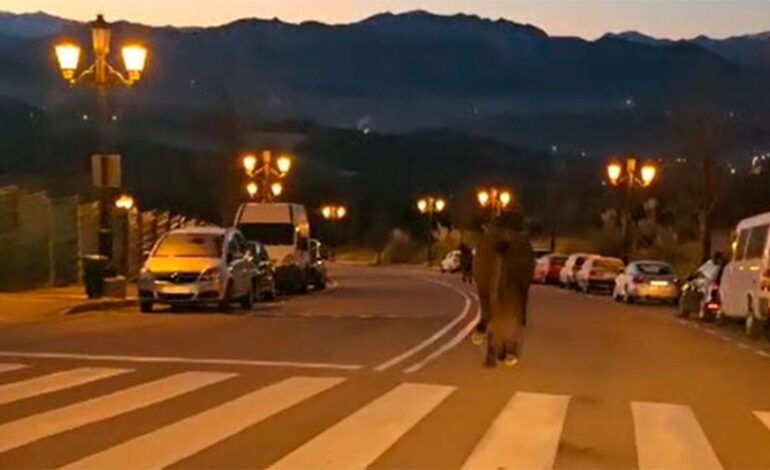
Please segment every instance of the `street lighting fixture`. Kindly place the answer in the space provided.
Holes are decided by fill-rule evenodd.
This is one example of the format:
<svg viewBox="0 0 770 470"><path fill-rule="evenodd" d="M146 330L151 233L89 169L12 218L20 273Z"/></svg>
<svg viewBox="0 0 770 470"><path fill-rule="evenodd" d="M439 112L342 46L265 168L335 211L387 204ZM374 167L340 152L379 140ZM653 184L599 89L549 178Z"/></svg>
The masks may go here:
<svg viewBox="0 0 770 470"><path fill-rule="evenodd" d="M259 159L254 153L249 153L242 155L241 159L242 165L247 176L251 180L257 179L259 182L259 186L253 181L257 190L254 194L250 194L251 198L259 199L262 202L269 202L283 193L284 189L283 185L279 180L284 179L290 170L293 162L289 156L282 156L274 161L270 151L263 151Z"/></svg>
<svg viewBox="0 0 770 470"><path fill-rule="evenodd" d="M147 56L147 49L139 44L130 44L122 47L122 55L125 69L128 73L128 77L130 81L135 82L139 80L145 68Z"/></svg>
<svg viewBox="0 0 770 470"><path fill-rule="evenodd" d="M105 126L116 119L110 111L107 100L107 89L112 86L132 86L140 80L145 68L148 52L146 48L135 43L126 44L121 50L124 69L120 71L109 62L111 45L111 25L100 14L91 24L91 52L93 60L90 65L81 66L82 49L76 42L67 39L57 42L53 48L62 78L72 86L80 84L89 84L96 87L100 114L98 121L101 128L99 153L92 158L94 174L98 173L97 164L107 169L113 155L107 147L109 138ZM112 191L120 188L119 178L108 183L103 180L94 184L102 190L99 211L99 253L111 259L113 252L113 242L111 212L115 203ZM83 121L90 121L89 114L83 114Z"/></svg>
<svg viewBox="0 0 770 470"><path fill-rule="evenodd" d="M285 174L289 172L291 168L292 162L290 158L286 156L283 156L278 159L276 163L278 170L281 174Z"/></svg>
<svg viewBox="0 0 770 470"><path fill-rule="evenodd" d="M324 219L334 221L343 219L347 214L347 210L345 206L339 205L325 205L321 208L321 212Z"/></svg>
<svg viewBox="0 0 770 470"><path fill-rule="evenodd" d="M656 178L658 173L658 168L652 161L646 162L638 169L638 159L631 157L624 160L616 159L611 160L607 165L606 170L607 176L611 185L618 188L623 188L624 192L622 210L622 219L621 226L622 230L623 248L622 257L625 262L628 262L632 245L631 234L631 195L634 189L638 187L645 188L650 186Z"/></svg>
<svg viewBox="0 0 770 470"><path fill-rule="evenodd" d="M135 202L132 196L126 194L122 194L115 202L115 207L122 210L129 211L134 207Z"/></svg>
<svg viewBox="0 0 770 470"><path fill-rule="evenodd" d="M652 183L656 176L657 172L657 168L652 164L648 163L643 166L641 170L641 178L643 186L646 187Z"/></svg>
<svg viewBox="0 0 770 470"><path fill-rule="evenodd" d="M64 42L55 46L55 51L59 67L63 78L67 81L73 80L75 72L78 68L81 52L80 46L70 42Z"/></svg>
<svg viewBox="0 0 770 470"><path fill-rule="evenodd" d="M125 75L112 66L108 61L111 43L111 28L102 15L98 15L96 20L91 24L92 30L92 50L95 62L79 74L77 73L80 60L81 48L74 42L66 40L56 44L54 48L60 70L63 78L72 85L76 84L87 79L98 87L103 88L110 84L110 78L114 78L123 85L132 85L139 81L145 69L148 52L144 46L134 43L125 45L121 50Z"/></svg>
<svg viewBox="0 0 770 470"><path fill-rule="evenodd" d="M504 191L500 193L499 197L499 201L502 207L506 207L510 204L512 200L512 196L510 192L508 191Z"/></svg>
<svg viewBox="0 0 770 470"><path fill-rule="evenodd" d="M490 193L484 190L480 190L477 194L477 198L479 203L482 207L486 207L489 203L490 199Z"/></svg>
<svg viewBox="0 0 770 470"><path fill-rule="evenodd" d="M246 185L246 190L250 198L254 199L258 193L259 188L257 184L253 182L251 182Z"/></svg>
<svg viewBox="0 0 770 470"><path fill-rule="evenodd" d="M447 205L446 201L442 198L433 196L427 196L420 198L417 202L417 207L420 212L428 216L429 229L432 233L433 228L434 215L445 210ZM433 236L431 232L430 236L427 254L428 264L432 263L433 259Z"/></svg>
<svg viewBox="0 0 770 470"><path fill-rule="evenodd" d="M477 199L482 208L491 208L496 215L497 215L510 205L514 199L511 191L507 189L494 188L485 188L477 191Z"/></svg>
<svg viewBox="0 0 770 470"><path fill-rule="evenodd" d="M343 206L341 206L337 208L337 219L343 219L347 214L347 209Z"/></svg>
<svg viewBox="0 0 770 470"><path fill-rule="evenodd" d="M617 185L620 179L623 169L620 163L616 161L608 163L607 170L607 174L609 178L612 185Z"/></svg>

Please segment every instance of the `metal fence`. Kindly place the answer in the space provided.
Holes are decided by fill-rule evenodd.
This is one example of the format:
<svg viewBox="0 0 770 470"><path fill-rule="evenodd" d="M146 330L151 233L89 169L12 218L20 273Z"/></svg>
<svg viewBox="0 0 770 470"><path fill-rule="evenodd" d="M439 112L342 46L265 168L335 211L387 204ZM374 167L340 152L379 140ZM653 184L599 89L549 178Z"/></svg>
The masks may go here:
<svg viewBox="0 0 770 470"><path fill-rule="evenodd" d="M88 255L98 254L99 238L99 202L83 202L80 197L51 198L44 192L26 192L14 186L0 187L0 291L20 290L48 286L64 286L80 282L83 274L83 258ZM117 272L131 279L135 279L141 266L144 253L150 250L156 241L168 231L185 226L205 224L199 220L165 212L155 211L140 211L135 208L130 211L114 211L112 219L113 247L113 265Z"/></svg>

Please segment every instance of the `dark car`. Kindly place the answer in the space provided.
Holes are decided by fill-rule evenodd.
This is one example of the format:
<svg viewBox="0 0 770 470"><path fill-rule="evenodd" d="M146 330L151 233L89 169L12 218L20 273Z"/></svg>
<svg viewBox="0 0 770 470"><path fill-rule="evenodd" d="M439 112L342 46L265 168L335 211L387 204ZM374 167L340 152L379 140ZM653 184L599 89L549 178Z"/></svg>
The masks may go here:
<svg viewBox="0 0 770 470"><path fill-rule="evenodd" d="M709 260L688 277L682 288L679 304L680 317L689 317L693 314L696 314L698 319L705 321L705 320L714 319L720 308L719 287L724 266L712 260Z"/></svg>
<svg viewBox="0 0 770 470"><path fill-rule="evenodd" d="M310 275L309 284L313 285L315 290L322 290L326 288L328 277L326 262L326 256L320 241L311 238L310 243Z"/></svg>
<svg viewBox="0 0 770 470"><path fill-rule="evenodd" d="M276 293L275 268L265 247L261 243L253 241L248 242L248 252L246 256L257 266L257 273L255 281L255 286L256 290L255 294L258 300L274 300Z"/></svg>

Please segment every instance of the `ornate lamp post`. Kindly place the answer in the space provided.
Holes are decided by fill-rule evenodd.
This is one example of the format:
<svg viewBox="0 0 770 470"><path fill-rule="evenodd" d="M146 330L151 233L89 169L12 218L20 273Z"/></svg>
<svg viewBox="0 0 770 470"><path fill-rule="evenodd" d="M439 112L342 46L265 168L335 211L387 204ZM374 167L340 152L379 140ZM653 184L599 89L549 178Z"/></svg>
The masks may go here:
<svg viewBox="0 0 770 470"><path fill-rule="evenodd" d="M492 213L496 216L498 215L512 203L513 199L511 190L492 187L488 188L484 188L477 191L477 200L481 207L491 209Z"/></svg>
<svg viewBox="0 0 770 470"><path fill-rule="evenodd" d="M631 196L633 191L638 188L645 188L651 185L657 176L658 170L657 166L653 162L648 162L639 167L637 158L630 157L623 160L617 159L613 159L607 164L606 171L610 184L614 187L623 190L622 219L621 223L623 244L622 249L622 257L626 264L629 260L631 248L631 233L630 229L631 219Z"/></svg>
<svg viewBox="0 0 770 470"><path fill-rule="evenodd" d="M109 113L106 95L109 87L118 86L132 86L140 80L145 69L148 50L137 42L126 43L121 49L124 71L120 71L108 62L111 45L111 25L105 21L103 15L98 15L96 20L91 23L92 48L93 62L84 68L80 67L82 51L79 45L69 40L63 40L57 43L54 48L62 78L72 86L81 85L91 85L96 87L100 112L100 154L92 157L95 185L101 189L100 220L100 237L99 250L101 255L112 258L112 244L111 211L113 203L112 195L120 188L120 155L107 155L112 149L108 148L106 124L115 119Z"/></svg>
<svg viewBox="0 0 770 470"><path fill-rule="evenodd" d="M273 161L273 157L271 151L263 151L259 160L255 154L246 154L242 156L242 165L245 173L249 181L246 186L247 192L250 198L258 200L260 202L271 202L283 193L284 188L281 182L290 172L292 165L292 161L290 157L286 156L280 156L277 160Z"/></svg>
<svg viewBox="0 0 770 470"><path fill-rule="evenodd" d="M429 224L429 241L427 255L427 259L429 264L433 263L434 252L432 231L434 223L435 215L442 212L446 209L446 202L443 198L435 196L427 196L420 198L417 202L417 208L421 214L427 215Z"/></svg>

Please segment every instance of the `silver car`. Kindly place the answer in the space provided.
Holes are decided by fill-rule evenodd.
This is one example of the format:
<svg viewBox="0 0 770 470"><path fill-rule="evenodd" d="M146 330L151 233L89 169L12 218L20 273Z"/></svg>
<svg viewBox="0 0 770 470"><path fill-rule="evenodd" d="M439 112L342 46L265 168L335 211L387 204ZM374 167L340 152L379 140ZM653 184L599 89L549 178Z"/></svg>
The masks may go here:
<svg viewBox="0 0 770 470"><path fill-rule="evenodd" d="M141 312L151 312L155 304L177 305L182 304L216 304L221 311L229 311L233 302L237 301L245 308L251 308L254 303L258 273L257 267L247 255L248 246L243 236L237 229L213 227L190 227L169 232L157 242L142 268L138 284Z"/></svg>
<svg viewBox="0 0 770 470"><path fill-rule="evenodd" d="M656 261L637 261L631 263L616 277L613 298L618 301L624 301L628 303L645 300L650 301L661 301L674 304L679 300L679 281L672 266L664 262Z"/></svg>

